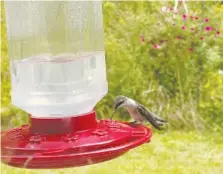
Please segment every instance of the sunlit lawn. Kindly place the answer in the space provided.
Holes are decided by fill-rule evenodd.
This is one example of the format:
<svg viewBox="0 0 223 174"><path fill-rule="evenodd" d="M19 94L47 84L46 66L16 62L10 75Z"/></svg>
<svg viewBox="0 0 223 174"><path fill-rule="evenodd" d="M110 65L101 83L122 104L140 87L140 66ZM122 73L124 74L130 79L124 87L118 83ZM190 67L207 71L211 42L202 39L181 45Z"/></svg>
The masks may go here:
<svg viewBox="0 0 223 174"><path fill-rule="evenodd" d="M9 167L5 165L2 165L2 174L64 174L128 174L151 174L155 173L162 174L223 174L223 138L218 135L209 133L207 134L204 133L202 134L194 132L168 132L163 134L154 134L151 142L128 152L126 155L120 157L113 160L102 163L76 168L63 169L49 170L29 170Z"/></svg>

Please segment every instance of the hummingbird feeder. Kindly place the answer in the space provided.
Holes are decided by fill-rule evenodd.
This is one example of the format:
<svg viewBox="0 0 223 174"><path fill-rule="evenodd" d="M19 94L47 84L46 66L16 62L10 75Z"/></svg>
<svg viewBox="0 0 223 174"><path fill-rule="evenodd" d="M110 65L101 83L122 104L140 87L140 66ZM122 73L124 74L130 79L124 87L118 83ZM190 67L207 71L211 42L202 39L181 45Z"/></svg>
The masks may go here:
<svg viewBox="0 0 223 174"><path fill-rule="evenodd" d="M1 156L2 162L11 166L26 168L56 168L75 167L97 163L113 159L142 144L150 141L152 134L150 129L141 125L131 126L127 123L123 122L108 120L97 120L94 108L97 102L106 95L108 88L106 77L106 70L103 35L102 5L102 1L6 1L5 3L7 34L12 88L11 93L11 103L29 113L29 117L30 123L1 133Z"/></svg>

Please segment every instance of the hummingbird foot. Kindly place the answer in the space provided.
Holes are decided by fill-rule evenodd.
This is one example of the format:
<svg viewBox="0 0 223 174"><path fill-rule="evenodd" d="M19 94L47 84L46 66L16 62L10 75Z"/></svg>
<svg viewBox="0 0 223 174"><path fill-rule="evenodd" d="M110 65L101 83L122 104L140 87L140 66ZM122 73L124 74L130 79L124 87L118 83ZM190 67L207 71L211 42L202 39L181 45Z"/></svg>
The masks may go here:
<svg viewBox="0 0 223 174"><path fill-rule="evenodd" d="M138 121L131 121L133 122L129 122L128 124L133 126L138 124Z"/></svg>

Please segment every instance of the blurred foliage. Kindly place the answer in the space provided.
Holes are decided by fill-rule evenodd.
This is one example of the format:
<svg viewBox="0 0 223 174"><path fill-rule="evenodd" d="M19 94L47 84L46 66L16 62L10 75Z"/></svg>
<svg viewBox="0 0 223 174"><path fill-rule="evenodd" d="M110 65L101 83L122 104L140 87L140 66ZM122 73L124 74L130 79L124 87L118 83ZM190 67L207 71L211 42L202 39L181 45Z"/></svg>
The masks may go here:
<svg viewBox="0 0 223 174"><path fill-rule="evenodd" d="M223 59L222 54L223 43L222 36L215 38L215 31L209 32L204 31L206 26L211 26L222 33L223 25L222 21L223 11L223 7L217 2L188 2L189 15L187 20L183 20L181 10L174 18L173 13L160 11L163 6L170 7L175 5L170 2L106 2L104 5L104 16L107 69L107 74L109 85L109 94L98 104L97 109L100 116L107 116L111 114L111 105L116 95L122 94L131 97L144 104L154 112L166 119L170 121L170 128L175 128L180 129L184 128L189 129L193 128L200 129L206 127L213 127L218 130L223 128L223 119L222 115L223 107L223 76L218 73L220 67L222 68ZM154 49L154 44L158 44L163 40L168 40L161 47L161 49ZM118 114L124 118L129 118L127 114L124 110L120 110ZM200 20L191 20L189 16L197 16ZM205 18L209 19L209 23L204 23ZM140 41L140 36L143 36L144 42ZM183 25L187 28L184 30L180 29ZM190 28L194 28L195 32L191 32ZM188 51L193 45L193 51ZM179 35L181 39L176 39ZM200 37L205 37L201 41Z"/></svg>
<svg viewBox="0 0 223 174"><path fill-rule="evenodd" d="M162 12L161 9L164 6L173 7L173 2L148 2L144 1L134 2L113 2L105 1L103 5L105 37L107 73L107 77L109 85L109 92L98 104L96 108L99 118L108 118L111 114L113 101L116 95L122 94L134 99L143 104L152 111L164 118L168 120L170 124L169 129L202 129L208 127L218 131L223 129L223 76L219 73L219 69L223 69L223 41L222 37L223 29L223 6L218 2L205 2L202 7L202 2L188 2L189 15L198 16L199 20L192 20L188 17L186 21L182 20L182 12L174 18L172 13ZM10 102L10 81L9 64L7 51L5 21L4 20L4 10L2 7L1 16L1 22L2 30L1 34L2 42L1 60L2 96L1 101L2 105L1 112L1 118L3 126L10 127L13 125L18 125L27 121L27 114L11 105ZM205 33L205 29L206 25L215 27L221 33L220 37L216 38L214 33ZM130 118L124 110L120 109L114 119L126 120ZM163 40L169 40L162 45L161 49L154 49L154 45ZM209 22L204 24L204 18L209 18ZM141 34L145 40L143 43L140 39ZM196 32L191 32L189 28L194 28ZM182 25L186 26L186 30L181 29ZM182 39L176 39L179 35ZM199 39L204 36L204 40ZM193 47L192 51L188 50Z"/></svg>

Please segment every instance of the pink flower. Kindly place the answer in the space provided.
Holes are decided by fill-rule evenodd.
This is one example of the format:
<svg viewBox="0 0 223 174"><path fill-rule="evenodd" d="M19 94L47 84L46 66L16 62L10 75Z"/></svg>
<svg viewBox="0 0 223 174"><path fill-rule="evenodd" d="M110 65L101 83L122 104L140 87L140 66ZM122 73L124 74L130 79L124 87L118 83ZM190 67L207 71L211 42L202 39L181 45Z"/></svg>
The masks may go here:
<svg viewBox="0 0 223 174"><path fill-rule="evenodd" d="M177 36L177 39L180 40L181 38L181 36Z"/></svg>
<svg viewBox="0 0 223 174"><path fill-rule="evenodd" d="M210 20L207 18L205 18L204 21L207 22Z"/></svg>
<svg viewBox="0 0 223 174"><path fill-rule="evenodd" d="M162 13L163 12L167 12L167 6L166 8L165 6L161 8Z"/></svg>
<svg viewBox="0 0 223 174"><path fill-rule="evenodd" d="M162 48L159 46L161 45L156 44L155 45L154 43L153 48L158 49Z"/></svg>
<svg viewBox="0 0 223 174"><path fill-rule="evenodd" d="M220 31L217 31L216 34L217 37L220 36Z"/></svg>
<svg viewBox="0 0 223 174"><path fill-rule="evenodd" d="M190 28L191 32L194 32L196 30L194 28Z"/></svg>
<svg viewBox="0 0 223 174"><path fill-rule="evenodd" d="M172 11L174 12L172 13L177 14L178 12L178 10L176 9Z"/></svg>
<svg viewBox="0 0 223 174"><path fill-rule="evenodd" d="M161 39L160 44L162 44L168 41L169 40L162 40Z"/></svg>
<svg viewBox="0 0 223 174"><path fill-rule="evenodd" d="M143 38L141 38L141 42L144 43L145 41L145 39Z"/></svg>
<svg viewBox="0 0 223 174"><path fill-rule="evenodd" d="M204 29L208 32L211 31L214 29L212 27L208 26Z"/></svg>
<svg viewBox="0 0 223 174"><path fill-rule="evenodd" d="M187 19L187 15L185 14L184 13L182 17L184 21L185 20Z"/></svg>
<svg viewBox="0 0 223 174"><path fill-rule="evenodd" d="M182 26L181 29L184 30L187 28L184 26Z"/></svg>
<svg viewBox="0 0 223 174"><path fill-rule="evenodd" d="M145 39L143 35L142 34L138 37L140 37L140 42L143 43L145 42Z"/></svg>

